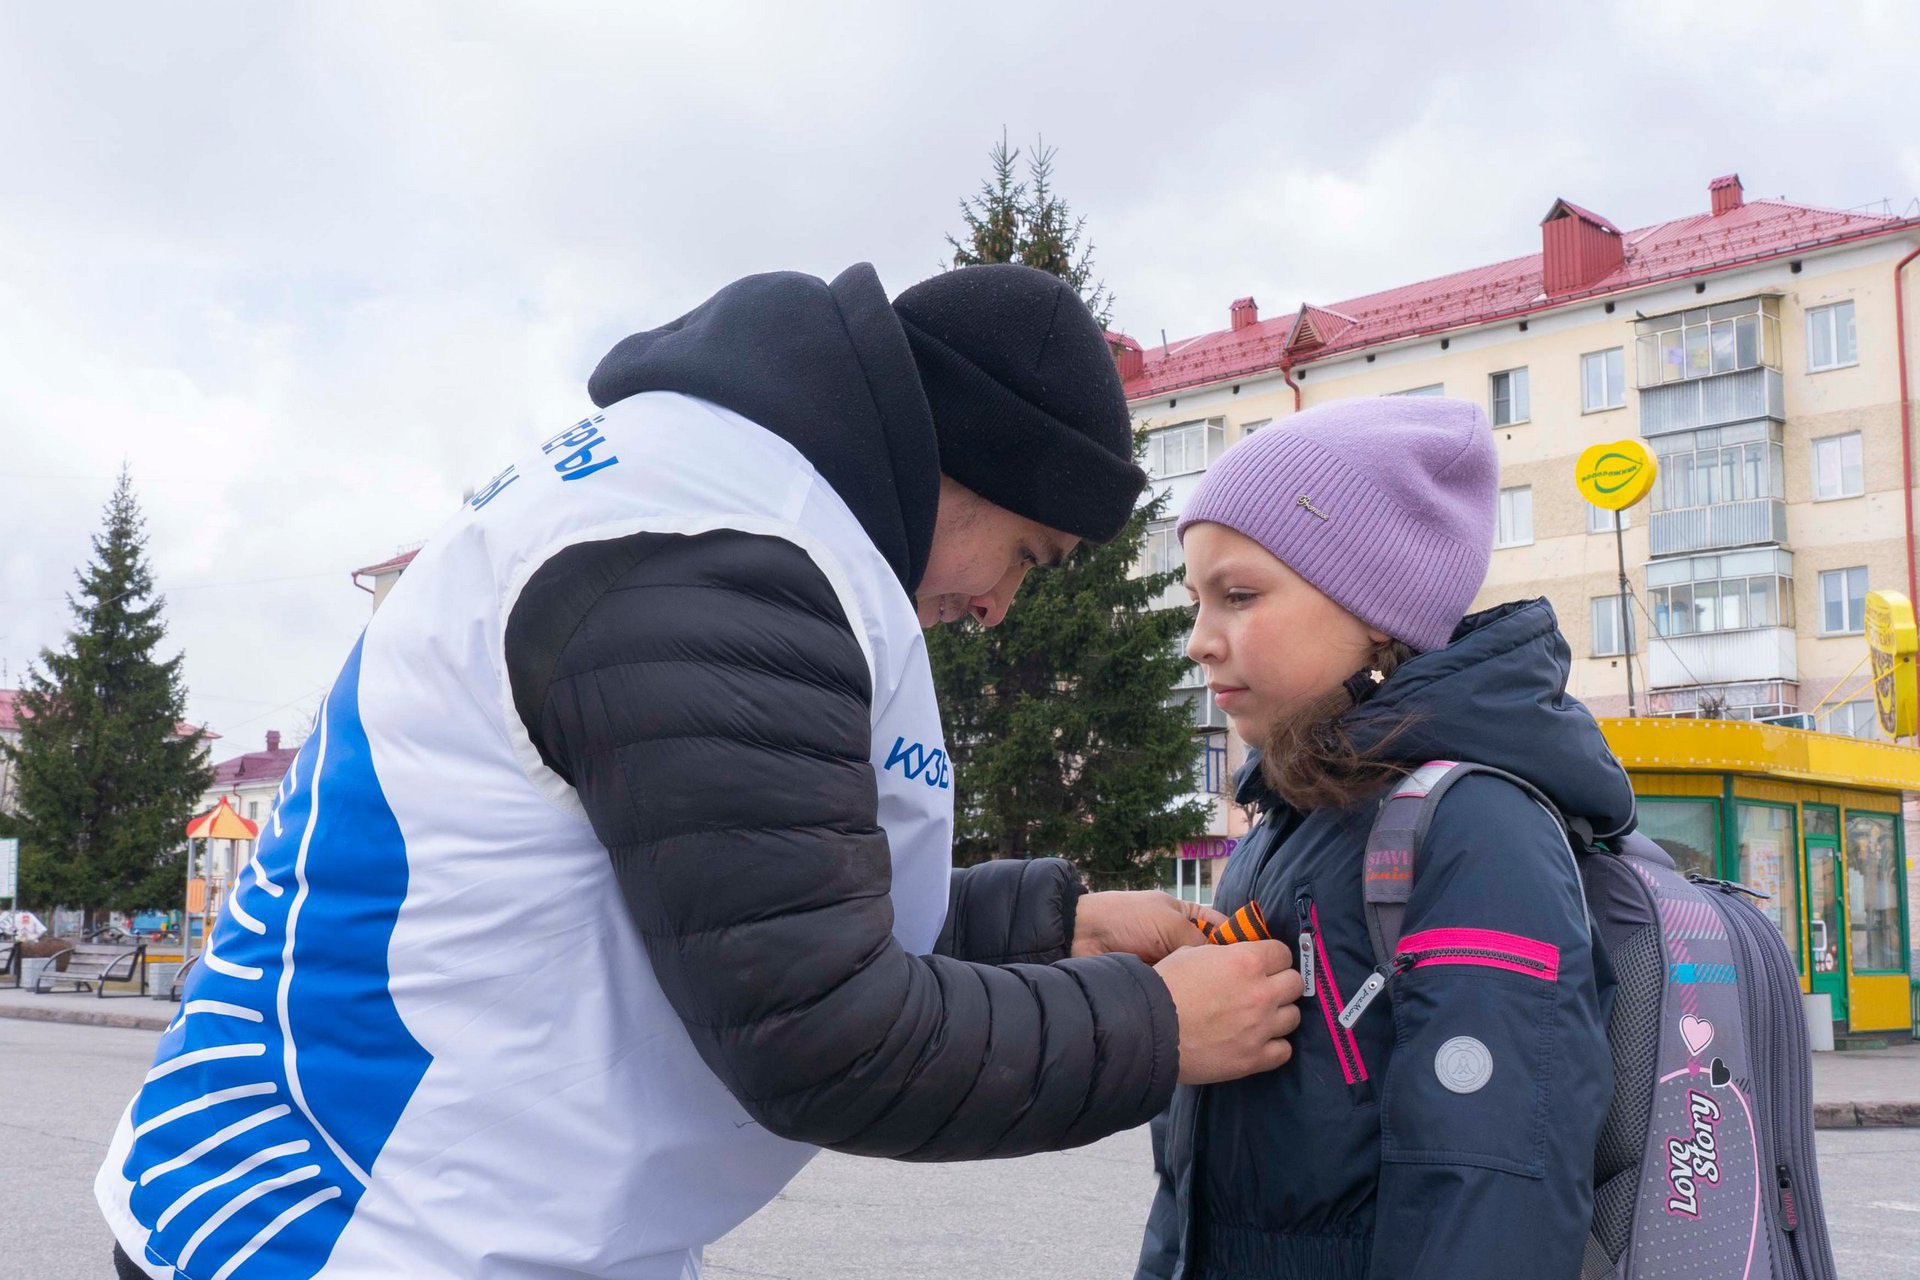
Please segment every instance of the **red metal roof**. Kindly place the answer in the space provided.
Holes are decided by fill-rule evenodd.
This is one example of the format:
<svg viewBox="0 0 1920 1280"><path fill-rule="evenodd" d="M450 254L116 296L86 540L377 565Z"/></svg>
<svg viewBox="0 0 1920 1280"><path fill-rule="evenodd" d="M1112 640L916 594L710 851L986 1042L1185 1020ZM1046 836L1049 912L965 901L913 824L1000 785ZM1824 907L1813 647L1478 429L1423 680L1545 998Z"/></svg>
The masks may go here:
<svg viewBox="0 0 1920 1280"><path fill-rule="evenodd" d="M1237 329L1226 329L1166 346L1151 346L1144 351L1145 373L1125 384L1129 399L1158 395L1184 387L1224 381L1238 373L1250 373L1273 367L1292 332L1297 313L1291 312Z"/></svg>
<svg viewBox="0 0 1920 1280"><path fill-rule="evenodd" d="M351 576L356 579L362 575L387 573L402 569L412 561L419 553L420 548L415 548L395 555L384 561L354 570Z"/></svg>
<svg viewBox="0 0 1920 1280"><path fill-rule="evenodd" d="M1552 219L1557 211L1563 208L1575 215L1616 234L1621 234L1616 226L1609 220L1570 201L1561 198L1556 200L1543 221Z"/></svg>
<svg viewBox="0 0 1920 1280"><path fill-rule="evenodd" d="M283 748L275 750L249 753L218 763L214 766L213 787L221 789L232 789L240 785L277 784L287 771L298 754L298 748Z"/></svg>
<svg viewBox="0 0 1920 1280"><path fill-rule="evenodd" d="M0 731L10 732L19 730L22 712L18 705L19 690L0 689ZM209 740L218 739L221 735L180 721L175 727L176 736L185 737L198 733Z"/></svg>
<svg viewBox="0 0 1920 1280"><path fill-rule="evenodd" d="M1303 365L1393 341L1463 328L1714 270L1780 257L1840 242L1920 229L1920 218L1897 218L1841 212L1771 200L1755 200L1717 216L1704 212L1622 234L1626 259L1620 268L1578 290L1550 298L1543 291L1542 254L1532 254L1320 307L1304 307L1324 345L1295 353L1292 365ZM1276 370L1287 349L1297 316L1292 314L1235 331L1225 329L1145 351L1144 372L1125 383L1129 400L1155 399L1185 388L1226 382ZM1335 334L1320 326L1323 315L1353 322Z"/></svg>

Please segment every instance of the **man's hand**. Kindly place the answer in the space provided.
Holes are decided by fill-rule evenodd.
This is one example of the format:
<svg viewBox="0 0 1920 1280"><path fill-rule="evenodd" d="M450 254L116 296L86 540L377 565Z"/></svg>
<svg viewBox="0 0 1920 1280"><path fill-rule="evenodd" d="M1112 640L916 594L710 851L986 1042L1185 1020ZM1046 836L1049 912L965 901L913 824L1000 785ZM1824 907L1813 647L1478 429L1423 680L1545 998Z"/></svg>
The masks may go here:
<svg viewBox="0 0 1920 1280"><path fill-rule="evenodd" d="M1293 969L1290 949L1276 939L1247 943L1176 950L1155 966L1173 998L1179 1021L1179 1081L1186 1084L1218 1083L1277 1068L1289 1060L1292 1050L1286 1039L1301 1023L1296 1003L1304 991L1301 976Z"/></svg>
<svg viewBox="0 0 1920 1280"><path fill-rule="evenodd" d="M1158 890L1089 893L1080 898L1077 905L1071 956L1086 957L1112 953L1130 953L1153 965L1180 948L1204 945L1207 941L1197 925L1224 922L1225 917L1214 909L1181 900Z"/></svg>

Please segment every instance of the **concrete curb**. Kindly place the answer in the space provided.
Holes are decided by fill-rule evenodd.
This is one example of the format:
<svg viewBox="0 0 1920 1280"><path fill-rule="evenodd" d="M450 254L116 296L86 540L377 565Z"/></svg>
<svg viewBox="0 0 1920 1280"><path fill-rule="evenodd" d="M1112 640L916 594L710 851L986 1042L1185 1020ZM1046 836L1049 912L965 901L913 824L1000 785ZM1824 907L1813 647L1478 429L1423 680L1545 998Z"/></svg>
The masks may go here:
<svg viewBox="0 0 1920 1280"><path fill-rule="evenodd" d="M70 1005L41 1007L0 1002L0 1018L99 1026L164 1032L174 1016L174 1006L168 1006L168 1013L113 1009L114 1002L99 1010L76 1008ZM1881 1101L1877 1102L1821 1102L1814 1105L1815 1129L1902 1128L1920 1128L1920 1101Z"/></svg>
<svg viewBox="0 0 1920 1280"><path fill-rule="evenodd" d="M1815 1105L1815 1128L1820 1129L1837 1129L1893 1127L1920 1128L1920 1102L1841 1103L1819 1103Z"/></svg>
<svg viewBox="0 0 1920 1280"><path fill-rule="evenodd" d="M43 1008L10 1004L0 1005L0 1018L158 1031L164 1031L172 1019L173 1014L123 1011L108 1007L97 1011L55 1006Z"/></svg>

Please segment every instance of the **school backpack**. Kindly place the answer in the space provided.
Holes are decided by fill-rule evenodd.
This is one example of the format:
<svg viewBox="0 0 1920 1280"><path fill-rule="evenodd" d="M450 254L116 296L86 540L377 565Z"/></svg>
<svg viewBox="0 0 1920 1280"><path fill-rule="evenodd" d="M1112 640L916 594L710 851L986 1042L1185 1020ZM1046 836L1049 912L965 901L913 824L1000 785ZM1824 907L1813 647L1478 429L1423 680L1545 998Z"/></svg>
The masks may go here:
<svg viewBox="0 0 1920 1280"><path fill-rule="evenodd" d="M1541 792L1523 779L1485 766L1438 760L1413 771L1383 802L1370 833L1363 868L1366 915L1377 968L1368 983L1383 987L1403 955L1401 925L1425 835L1440 800L1451 786L1474 773L1497 776L1522 789L1559 822L1584 887L1602 990L1613 980L1608 1035L1614 1070L1614 1093L1594 1158L1595 1211L1580 1280L1833 1280L1836 1274L1820 1192L1814 1142L1809 1049L1796 968L1777 929L1747 898L1762 896L1734 883L1681 874L1663 849L1640 834L1596 843L1588 826L1559 814Z"/></svg>

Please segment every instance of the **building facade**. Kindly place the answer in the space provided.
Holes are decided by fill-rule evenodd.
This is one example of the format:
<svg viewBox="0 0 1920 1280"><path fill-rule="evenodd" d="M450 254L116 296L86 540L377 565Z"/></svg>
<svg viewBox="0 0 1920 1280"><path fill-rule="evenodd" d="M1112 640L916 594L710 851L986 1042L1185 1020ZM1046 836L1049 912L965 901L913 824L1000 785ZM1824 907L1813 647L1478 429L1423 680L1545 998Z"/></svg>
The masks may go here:
<svg viewBox="0 0 1920 1280"><path fill-rule="evenodd" d="M1748 199L1732 174L1708 185L1706 211L1630 232L1564 199L1550 204L1533 254L1330 305L1304 304L1263 320L1252 297L1230 303L1224 329L1151 349L1116 334L1114 345L1154 479L1178 509L1208 465L1241 437L1315 404L1353 396L1448 394L1481 402L1494 426L1502 470L1498 538L1479 606L1539 595L1552 601L1574 653L1571 689L1601 716L1627 716L1629 670L1638 716L1759 720L1851 736L1877 738L1861 614L1865 592L1886 587L1913 594L1912 473L1905 422L1914 343L1902 341L1920 270L1905 265L1920 249L1920 219ZM1589 506L1574 488L1574 462L1587 447L1627 438L1643 441L1661 462L1652 497L1625 515L1624 547L1629 587L1623 611L1611 514ZM1210 701L1197 668L1186 690L1206 758L1237 766L1246 752ZM1149 567L1178 567L1181 554L1169 519L1150 533ZM1224 852L1238 832L1229 813L1191 851L1202 858ZM1215 867L1180 869L1180 884L1210 883Z"/></svg>
<svg viewBox="0 0 1920 1280"><path fill-rule="evenodd" d="M18 690L0 690L0 742L17 749L20 743L19 723L16 702ZM0 751L0 814L12 814L17 812L14 763L4 751Z"/></svg>
<svg viewBox="0 0 1920 1280"><path fill-rule="evenodd" d="M281 783L298 752L298 747L282 747L282 734L276 729L265 733L265 749L215 762L213 779L197 810L202 813L214 807L223 796L238 815L257 825L270 820ZM215 916L232 881L253 857L256 841L208 840L196 852L196 869L207 879L207 918Z"/></svg>

